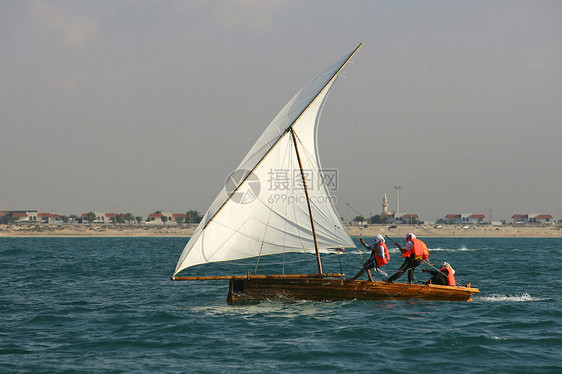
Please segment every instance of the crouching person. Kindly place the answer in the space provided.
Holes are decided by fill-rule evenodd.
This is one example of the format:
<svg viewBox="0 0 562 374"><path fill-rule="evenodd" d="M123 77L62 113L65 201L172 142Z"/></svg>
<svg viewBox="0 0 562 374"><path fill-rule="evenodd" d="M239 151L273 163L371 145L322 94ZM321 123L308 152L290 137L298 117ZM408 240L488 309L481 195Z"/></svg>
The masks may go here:
<svg viewBox="0 0 562 374"><path fill-rule="evenodd" d="M422 269L422 271L430 273L433 276L428 280L428 284L445 285L452 286L456 286L456 281L454 276L455 272L451 265L444 261L441 266L440 270L436 271L426 269Z"/></svg>

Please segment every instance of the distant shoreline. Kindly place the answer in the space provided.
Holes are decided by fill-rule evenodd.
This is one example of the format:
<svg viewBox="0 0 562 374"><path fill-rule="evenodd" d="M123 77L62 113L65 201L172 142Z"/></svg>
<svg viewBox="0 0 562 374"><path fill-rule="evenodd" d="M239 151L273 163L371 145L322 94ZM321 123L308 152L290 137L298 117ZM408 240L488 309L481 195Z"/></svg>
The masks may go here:
<svg viewBox="0 0 562 374"><path fill-rule="evenodd" d="M123 226L101 225L65 225L61 226L47 225L0 225L0 237L186 237L191 237L195 230L196 226L171 226L141 225ZM349 235L355 237L371 237L377 234L385 234L391 237L405 236L409 231L421 237L538 237L562 237L562 226L513 226L509 225L499 226L479 226L464 229L460 226L448 225L443 225L439 229L432 226L399 225L395 228L389 228L390 225L369 225L368 227L346 226Z"/></svg>
<svg viewBox="0 0 562 374"><path fill-rule="evenodd" d="M196 226L136 225L118 226L108 225L44 225L0 225L0 237L188 237L192 236L195 230Z"/></svg>
<svg viewBox="0 0 562 374"><path fill-rule="evenodd" d="M433 225L420 227L415 225L399 225L395 228L389 229L389 225L369 225L368 228L363 228L354 226L346 227L348 232L351 236L360 236L369 237L378 234L385 234L391 237L404 236L408 233L411 232L420 237L509 237L562 237L562 227L558 226L513 226L509 225L497 226L484 225L463 229L462 226L448 225L441 225L443 226L435 229Z"/></svg>

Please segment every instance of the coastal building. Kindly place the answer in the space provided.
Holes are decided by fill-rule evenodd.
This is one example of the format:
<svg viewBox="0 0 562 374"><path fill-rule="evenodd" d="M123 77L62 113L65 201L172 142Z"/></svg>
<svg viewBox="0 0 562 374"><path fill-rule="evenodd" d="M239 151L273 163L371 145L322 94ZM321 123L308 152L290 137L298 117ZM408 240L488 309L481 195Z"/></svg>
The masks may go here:
<svg viewBox="0 0 562 374"><path fill-rule="evenodd" d="M390 212L388 209L389 205L387 195L386 193L384 194L383 201L381 205L383 209L382 213L380 215L381 222L391 222L401 224L416 224L420 222L420 218L419 215L411 213L404 213L400 214L398 211L399 207L398 202L398 190L402 187L398 185L395 188L397 192L397 208L396 212ZM388 217L388 221L384 220Z"/></svg>
<svg viewBox="0 0 562 374"><path fill-rule="evenodd" d="M420 217L416 214L405 214L407 213L396 216L394 221L397 223L408 224L416 224L420 222Z"/></svg>
<svg viewBox="0 0 562 374"><path fill-rule="evenodd" d="M524 214L516 214L512 216L512 224L527 224L528 222L528 215Z"/></svg>
<svg viewBox="0 0 562 374"><path fill-rule="evenodd" d="M369 222L365 220L366 221L360 220L361 221L357 221L353 220L355 221L350 222L351 226L366 227L368 227L368 224Z"/></svg>
<svg viewBox="0 0 562 374"><path fill-rule="evenodd" d="M50 224L55 224L62 223L62 221L59 214L55 213L37 213L37 221L41 223Z"/></svg>
<svg viewBox="0 0 562 374"><path fill-rule="evenodd" d="M182 213L173 213L172 216L173 221L175 222L179 222L183 223L186 222L186 218L187 218L186 214Z"/></svg>
<svg viewBox="0 0 562 374"><path fill-rule="evenodd" d="M147 216L147 223L163 223L163 214L161 213L152 213Z"/></svg>
<svg viewBox="0 0 562 374"><path fill-rule="evenodd" d="M52 213L40 212L36 210L19 210L17 211L0 211L0 224L15 223L25 224L25 223L48 224L52 224L59 225L64 223L69 224L88 223L88 217L89 213L84 213L77 217L73 218L61 216L60 214L53 212ZM116 213L102 213L92 212L96 218L92 220L92 223L99 224L130 223L135 223L135 219L132 214ZM66 221L62 221L64 217Z"/></svg>
<svg viewBox="0 0 562 374"><path fill-rule="evenodd" d="M91 222L94 224L113 224L117 222L117 216L121 216L125 219L126 214L118 213L107 213L103 212L99 213L97 212L93 212L95 215L95 219ZM81 218L83 223L88 223L88 214L90 213L84 213L80 216Z"/></svg>
<svg viewBox="0 0 562 374"><path fill-rule="evenodd" d="M91 221L91 223L100 224L105 223L105 213L98 213L94 211L95 218ZM89 213L84 213L79 217L81 218L83 223L88 223L88 217Z"/></svg>
<svg viewBox="0 0 562 374"><path fill-rule="evenodd" d="M174 224L186 222L186 214L182 213L163 212L161 213L153 213L148 215L147 219L147 223L154 224Z"/></svg>
<svg viewBox="0 0 562 374"><path fill-rule="evenodd" d="M12 214L12 218L17 222L37 222L37 213L36 211L34 212L15 212Z"/></svg>
<svg viewBox="0 0 562 374"><path fill-rule="evenodd" d="M383 209L383 211L380 216L381 219L388 218L391 220L392 220L394 216L395 215L388 210L389 205L388 202L387 195L385 192L383 199L383 203L381 204Z"/></svg>
<svg viewBox="0 0 562 374"><path fill-rule="evenodd" d="M53 224L57 224L62 222L59 214L55 213L39 213L35 210L31 211L16 211L12 212L12 218L14 222L21 223L36 223Z"/></svg>
<svg viewBox="0 0 562 374"><path fill-rule="evenodd" d="M530 218L530 222L534 223L545 224L551 224L555 221L553 221L553 216L548 214L538 214L535 216L536 215L531 215Z"/></svg>
<svg viewBox="0 0 562 374"><path fill-rule="evenodd" d="M449 214L445 216L445 221L450 224L480 224L484 222L486 217L482 214L462 213L460 214Z"/></svg>
<svg viewBox="0 0 562 374"><path fill-rule="evenodd" d="M553 223L553 216L549 214L542 214L537 213L533 214L516 214L512 216L512 224L518 225L537 224L544 224L549 225Z"/></svg>

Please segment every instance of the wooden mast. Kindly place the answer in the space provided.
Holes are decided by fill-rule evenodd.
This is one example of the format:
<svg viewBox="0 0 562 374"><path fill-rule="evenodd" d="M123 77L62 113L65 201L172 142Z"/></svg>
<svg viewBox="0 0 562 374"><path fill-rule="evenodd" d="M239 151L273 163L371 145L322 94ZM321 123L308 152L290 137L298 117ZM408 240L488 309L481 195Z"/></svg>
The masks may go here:
<svg viewBox="0 0 562 374"><path fill-rule="evenodd" d="M300 156L298 149L296 137L293 127L291 126L290 130L295 148L297 159L298 161L304 188L310 220L312 232L313 233L314 243L316 255L319 274L322 274L322 267L315 228L310 201L304 172Z"/></svg>

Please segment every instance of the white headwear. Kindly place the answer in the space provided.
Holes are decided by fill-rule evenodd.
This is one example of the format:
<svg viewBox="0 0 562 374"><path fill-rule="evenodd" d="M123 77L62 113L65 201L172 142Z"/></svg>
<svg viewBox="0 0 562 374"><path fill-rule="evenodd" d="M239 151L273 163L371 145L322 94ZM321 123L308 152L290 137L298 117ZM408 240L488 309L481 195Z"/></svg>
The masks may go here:
<svg viewBox="0 0 562 374"><path fill-rule="evenodd" d="M455 274L455 271L449 263L445 262L443 262L441 266L442 270L443 268L447 268L451 269L452 273Z"/></svg>
<svg viewBox="0 0 562 374"><path fill-rule="evenodd" d="M378 244L385 243L385 240L383 236L379 234L378 234L374 237L375 241L375 244Z"/></svg>
<svg viewBox="0 0 562 374"><path fill-rule="evenodd" d="M406 236L406 241L408 242L412 240L412 239L416 239L416 236L412 233L408 233Z"/></svg>

